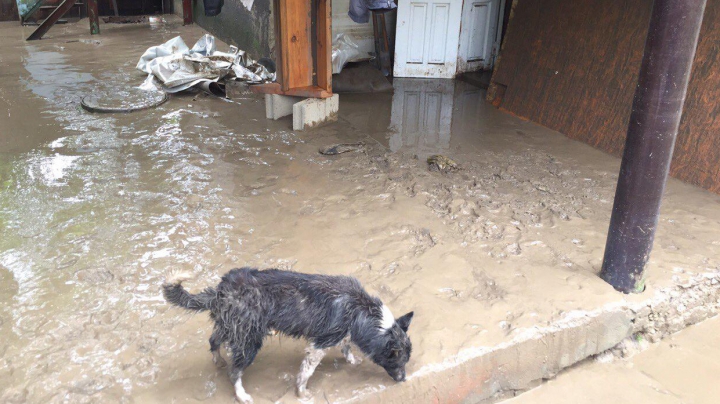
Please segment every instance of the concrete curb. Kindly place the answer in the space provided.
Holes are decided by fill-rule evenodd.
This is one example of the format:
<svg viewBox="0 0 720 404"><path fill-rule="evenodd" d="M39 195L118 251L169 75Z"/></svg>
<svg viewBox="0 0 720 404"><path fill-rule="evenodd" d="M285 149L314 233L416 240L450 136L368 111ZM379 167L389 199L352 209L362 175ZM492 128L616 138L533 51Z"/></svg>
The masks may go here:
<svg viewBox="0 0 720 404"><path fill-rule="evenodd" d="M590 357L612 349L630 336L647 338L652 343L689 326L717 314L720 307L720 271L695 276L681 284L657 290L651 297L640 302L618 302L590 312L571 312L551 326L520 330L512 340L494 347L481 347L463 350L456 356L441 363L427 365L409 376L407 382L359 396L345 402L362 403L477 403L491 399L501 393L528 389L543 379L554 377L561 370Z"/></svg>

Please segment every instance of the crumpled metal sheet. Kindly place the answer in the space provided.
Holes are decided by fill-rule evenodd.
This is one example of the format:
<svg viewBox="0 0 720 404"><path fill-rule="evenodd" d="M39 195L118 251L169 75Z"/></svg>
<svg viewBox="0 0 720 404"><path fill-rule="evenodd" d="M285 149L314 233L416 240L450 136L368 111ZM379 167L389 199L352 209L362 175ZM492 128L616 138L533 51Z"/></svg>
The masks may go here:
<svg viewBox="0 0 720 404"><path fill-rule="evenodd" d="M246 56L245 52L233 46L230 47L230 52L221 52L216 49L215 39L212 35L206 34L197 41L193 47L189 49L180 36L171 39L164 44L151 47L145 51L138 62L136 68L150 75L139 88L147 90L159 89L168 93L175 93L195 86L206 91L209 87L218 88L209 84L227 80L238 80L250 83L261 83L275 81L275 73L268 72L266 68ZM213 91L213 95L217 95L217 91Z"/></svg>

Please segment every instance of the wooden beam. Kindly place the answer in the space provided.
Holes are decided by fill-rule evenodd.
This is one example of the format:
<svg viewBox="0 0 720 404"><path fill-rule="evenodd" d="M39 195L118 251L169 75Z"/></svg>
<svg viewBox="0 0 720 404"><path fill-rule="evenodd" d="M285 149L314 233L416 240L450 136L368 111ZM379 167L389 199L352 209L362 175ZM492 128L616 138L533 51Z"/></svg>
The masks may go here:
<svg viewBox="0 0 720 404"><path fill-rule="evenodd" d="M20 15L20 18L21 24L24 24L26 20L27 20L37 11L42 7L45 2L44 0L39 0L29 7L29 8L25 15Z"/></svg>
<svg viewBox="0 0 720 404"><path fill-rule="evenodd" d="M38 27L26 40L36 40L41 39L60 18L68 11L72 8L75 3L75 0L64 0Z"/></svg>
<svg viewBox="0 0 720 404"><path fill-rule="evenodd" d="M87 0L87 11L90 27L90 31L91 35L95 35L100 34L99 21L98 4L97 0Z"/></svg>
<svg viewBox="0 0 720 404"><path fill-rule="evenodd" d="M317 86L311 86L288 89L284 91L279 83L268 83L266 84L250 85L249 88L251 92L261 94L274 94L292 96L315 98L328 98L332 96L332 92L329 92L324 89Z"/></svg>
<svg viewBox="0 0 720 404"><path fill-rule="evenodd" d="M332 94L332 11L331 0L318 0L317 19L317 48L315 66L317 81L317 86L321 88L326 92Z"/></svg>
<svg viewBox="0 0 720 404"><path fill-rule="evenodd" d="M182 0L183 14L183 25L189 25L193 24L193 17L192 0Z"/></svg>

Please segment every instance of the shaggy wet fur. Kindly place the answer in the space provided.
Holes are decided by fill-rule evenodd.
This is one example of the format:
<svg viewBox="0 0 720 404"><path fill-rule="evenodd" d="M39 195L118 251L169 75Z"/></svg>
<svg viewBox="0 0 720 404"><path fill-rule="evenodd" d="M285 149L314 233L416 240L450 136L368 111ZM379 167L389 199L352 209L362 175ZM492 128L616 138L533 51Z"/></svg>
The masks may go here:
<svg viewBox="0 0 720 404"><path fill-rule="evenodd" d="M268 332L276 331L291 337L307 339L310 343L297 380L297 394L306 396L305 384L324 355L326 349L343 343L342 350L349 362L355 361L347 342L347 338L376 364L384 368L395 381L405 380L405 366L411 356L411 343L406 333L413 315L412 311L397 319L387 318L392 315L379 299L368 294L356 279L349 277L306 274L274 269L262 270L241 268L232 270L226 274L216 288L208 288L197 294L189 294L181 284L189 277L180 273L171 276L162 287L167 301L177 306L193 311L208 311L215 324L210 341L210 349L217 364L225 363L218 351L222 344L226 343L232 355L230 377L236 388L236 396L241 402L248 403L253 401L243 389L240 379L243 371L252 363Z"/></svg>

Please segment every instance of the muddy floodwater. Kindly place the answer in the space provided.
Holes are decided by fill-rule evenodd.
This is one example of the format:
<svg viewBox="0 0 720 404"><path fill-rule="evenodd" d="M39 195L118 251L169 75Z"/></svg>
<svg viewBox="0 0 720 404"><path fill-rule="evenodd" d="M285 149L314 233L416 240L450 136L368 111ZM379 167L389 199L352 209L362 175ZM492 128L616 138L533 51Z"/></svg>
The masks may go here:
<svg viewBox="0 0 720 404"><path fill-rule="evenodd" d="M205 314L192 315L165 304L159 288L166 273L173 269L190 270L197 278L185 285L192 291L217 283L223 273L236 266L276 267L314 273L353 275L398 315L414 309L415 315L409 334L414 344L407 379L443 370L466 349L496 346L524 329L545 325L571 311L596 307L621 298L598 277L620 160L497 110L484 102L484 91L457 81L395 80L395 93L341 96L339 122L306 132L292 132L290 120L266 121L261 96L230 101L199 94L177 94L158 108L127 114L93 114L80 109L80 97L97 90L113 92L139 85L145 76L134 68L143 50L181 34L190 45L204 33L199 27L181 27L176 19L164 24L102 25L102 36L88 36L86 23L55 26L42 41L24 42L32 28L0 23L0 218L0 403L160 403L232 403L232 390L225 371L214 368L207 346L212 327ZM720 269L720 197L673 180L669 185L648 279L648 292L679 277ZM259 402L294 403L293 381L303 355L304 342L272 336L243 378L246 390ZM338 350L325 357L308 386L317 403L346 401L374 391L397 387L382 369L366 361L356 367L346 364ZM458 163L460 170L447 173L428 171L426 157L443 153ZM365 150L333 156L320 155L317 149L339 143L365 142Z"/></svg>

